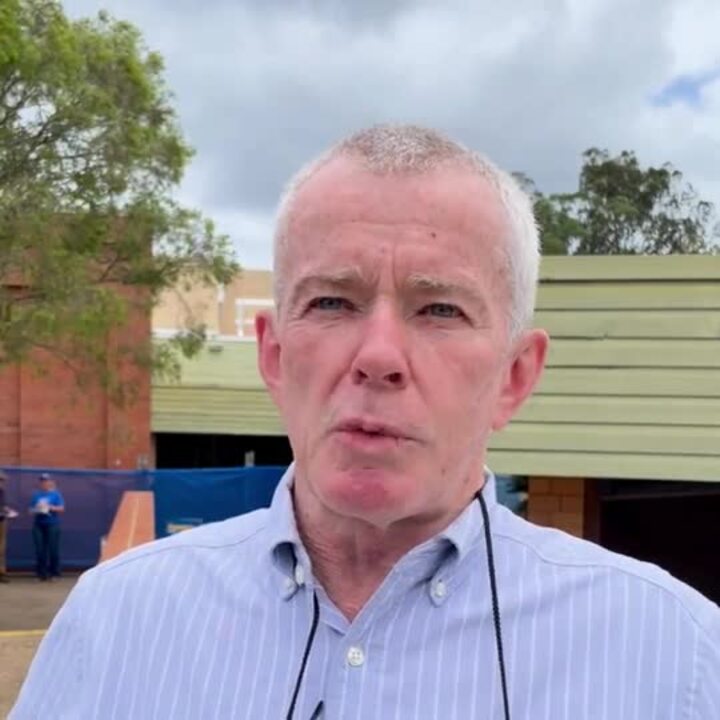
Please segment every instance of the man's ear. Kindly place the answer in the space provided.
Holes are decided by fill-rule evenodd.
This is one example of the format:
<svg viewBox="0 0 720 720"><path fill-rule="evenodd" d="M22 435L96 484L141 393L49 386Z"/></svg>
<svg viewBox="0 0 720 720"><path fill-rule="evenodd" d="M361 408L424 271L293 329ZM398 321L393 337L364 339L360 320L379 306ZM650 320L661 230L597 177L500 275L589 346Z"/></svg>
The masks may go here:
<svg viewBox="0 0 720 720"><path fill-rule="evenodd" d="M277 320L275 312L258 312L255 317L255 328L258 352L258 368L268 390L276 405L280 406L281 386L280 345L277 330Z"/></svg>
<svg viewBox="0 0 720 720"><path fill-rule="evenodd" d="M527 398L531 395L541 376L545 363L549 342L548 334L543 330L534 329L524 333L515 344L512 354L511 364L507 368L493 420L492 427L494 431L502 429L513 417Z"/></svg>

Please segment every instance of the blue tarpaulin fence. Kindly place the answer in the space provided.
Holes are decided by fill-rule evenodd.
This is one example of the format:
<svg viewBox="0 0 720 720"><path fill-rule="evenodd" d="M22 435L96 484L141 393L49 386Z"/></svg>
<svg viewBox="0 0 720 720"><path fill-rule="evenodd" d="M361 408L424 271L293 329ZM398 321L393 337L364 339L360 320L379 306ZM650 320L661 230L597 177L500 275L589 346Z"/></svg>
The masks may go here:
<svg viewBox="0 0 720 720"><path fill-rule="evenodd" d="M92 566L98 561L102 537L108 532L123 493L128 490L146 490L150 488L149 473L93 470L66 470L39 468L12 468L3 468L9 480L6 486L6 504L20 513L17 518L6 520L8 527L7 562L9 569L26 569L34 566L34 550L31 533L33 518L28 512L31 496L38 487L38 479L41 473L48 473L56 483L65 500L66 510L61 519L61 560L64 567L84 568Z"/></svg>
<svg viewBox="0 0 720 720"><path fill-rule="evenodd" d="M41 468L3 468L9 479L6 490L6 503L20 513L18 517L8 521L8 543L7 562L9 569L28 569L34 566L34 553L31 530L33 519L27 512L32 494L37 489L39 476L48 472L65 498L66 510L62 518L61 560L65 568L88 568L98 562L102 539L108 533L123 493L129 490L150 490L154 492L156 537L162 537L199 524L221 520L269 505L274 491L286 468L278 465L213 469L122 471L45 469ZM520 513L524 494L512 478L497 477L498 500Z"/></svg>
<svg viewBox="0 0 720 720"><path fill-rule="evenodd" d="M8 521L7 565L10 570L29 569L34 566L34 551L31 531L33 519L27 512L32 494L38 487L39 475L47 472L56 483L65 500L66 510L61 520L61 558L63 566L83 569L96 564L99 559L102 539L108 533L123 493L129 490L153 490L155 495L155 512L156 534L160 537L192 525L219 520L269 505L274 490L285 468L272 466L247 468L131 471L65 470L44 468L10 467L3 468L9 479L6 489L6 504L19 512L18 517Z"/></svg>
<svg viewBox="0 0 720 720"><path fill-rule="evenodd" d="M287 467L281 466L260 466L247 468L191 470L160 470L149 472L152 487L155 492L155 525L157 538L200 524L221 520L259 508L269 506L275 489ZM525 493L514 477L496 476L496 492L498 501L521 514Z"/></svg>
<svg viewBox="0 0 720 720"><path fill-rule="evenodd" d="M160 470L152 472L152 485L155 495L155 525L157 537L162 537L192 526L224 519L270 505L273 493L286 468L278 466L257 466L225 469L207 469L198 471L176 470Z"/></svg>

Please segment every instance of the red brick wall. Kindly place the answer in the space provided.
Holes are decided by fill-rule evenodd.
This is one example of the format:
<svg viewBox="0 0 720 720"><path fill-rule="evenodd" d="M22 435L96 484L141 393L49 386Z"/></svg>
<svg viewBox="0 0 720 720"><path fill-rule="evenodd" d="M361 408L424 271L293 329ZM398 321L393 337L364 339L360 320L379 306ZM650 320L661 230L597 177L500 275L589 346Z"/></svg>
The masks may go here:
<svg viewBox="0 0 720 720"><path fill-rule="evenodd" d="M106 404L106 433L105 462L107 468L136 468L141 461L148 467L154 467L151 430L151 375L149 370L141 368L131 362L126 358L117 362L116 369L124 381L131 384L135 394L133 402L123 408L111 403ZM113 339L116 345L139 346L150 342L151 334L151 325L150 314L138 315L121 333L116 333Z"/></svg>
<svg viewBox="0 0 720 720"><path fill-rule="evenodd" d="M541 525L555 527L576 536L593 540L597 540L597 499L594 480L585 478L530 477L529 481L528 510L528 520Z"/></svg>
<svg viewBox="0 0 720 720"><path fill-rule="evenodd" d="M104 394L98 389L84 391L77 386L73 373L59 361L44 353L37 353L34 359L35 365L24 365L20 371L20 417L19 438L20 452L19 465L79 468L104 467L104 420L106 411ZM38 366L43 374L38 373Z"/></svg>
<svg viewBox="0 0 720 720"><path fill-rule="evenodd" d="M73 373L61 360L47 354L38 354L35 358L41 374L30 364L20 368L13 366L0 369L0 464L68 468L134 469L141 457L151 457L150 373L123 362L116 361L116 371L126 381L132 382L137 389L136 400L125 408L114 405L97 383L89 383L87 388L79 386ZM150 317L145 313L134 316L131 323L114 334L113 342L119 344L146 343L150 341Z"/></svg>
<svg viewBox="0 0 720 720"><path fill-rule="evenodd" d="M0 371L0 462L10 465L17 464L20 456L19 439L19 425L20 421L19 410L20 391L19 370L15 365Z"/></svg>

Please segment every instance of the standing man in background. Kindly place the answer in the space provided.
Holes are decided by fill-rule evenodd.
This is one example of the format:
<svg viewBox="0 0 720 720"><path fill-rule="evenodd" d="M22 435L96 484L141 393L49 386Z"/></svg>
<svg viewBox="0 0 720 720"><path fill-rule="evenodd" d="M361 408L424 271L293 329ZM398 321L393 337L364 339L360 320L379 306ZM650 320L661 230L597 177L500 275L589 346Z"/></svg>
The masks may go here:
<svg viewBox="0 0 720 720"><path fill-rule="evenodd" d="M0 471L0 583L8 583L6 563L7 525L7 521L13 512L6 504L6 492L7 476L5 472Z"/></svg>
<svg viewBox="0 0 720 720"><path fill-rule="evenodd" d="M65 511L64 499L57 489L53 480L46 472L39 477L39 489L33 494L30 504L30 511L35 517L32 532L36 555L36 573L39 580L43 581L48 580L52 581L60 576L60 559L59 555L60 537L60 522L59 515Z"/></svg>

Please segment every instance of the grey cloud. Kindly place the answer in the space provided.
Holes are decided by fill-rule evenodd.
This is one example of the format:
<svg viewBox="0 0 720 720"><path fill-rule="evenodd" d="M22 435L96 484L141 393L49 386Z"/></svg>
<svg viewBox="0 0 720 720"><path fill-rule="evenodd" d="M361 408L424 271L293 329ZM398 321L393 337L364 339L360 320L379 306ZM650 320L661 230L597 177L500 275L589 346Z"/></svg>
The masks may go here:
<svg viewBox="0 0 720 720"><path fill-rule="evenodd" d="M149 11L161 14L171 22L171 18L199 16L205 11L239 11L252 14L265 19L277 18L300 17L327 22L356 31L359 29L365 31L381 30L407 13L432 4L435 0L240 0L212 0L204 3L197 0L154 0ZM100 3L96 0L67 0L65 6L94 15ZM104 4L118 17L126 15L129 7L138 6L137 0L130 0L122 4L116 0L110 0Z"/></svg>
<svg viewBox="0 0 720 720"><path fill-rule="evenodd" d="M526 172L546 192L573 188L582 151L590 146L637 149L645 162L672 161L690 177L713 178L715 171L707 136L688 127L681 137L671 136L657 120L666 109L652 107L650 100L674 75L673 59L667 39L672 30L672 12L682 0L591 1L571 0L466 3L461 0L383 2L274 0L270 2L223 0L105 0L111 11L138 24L150 45L166 56L169 85L175 90L184 131L198 152L185 181L183 195L209 213L233 222L228 231L245 233L252 227L252 252L258 254L263 217L269 218L285 180L303 163L349 131L378 122L414 122L438 127L468 145L487 153L504 168ZM73 14L97 12L101 0L65 0ZM244 212L248 221L236 220Z"/></svg>
<svg viewBox="0 0 720 720"><path fill-rule="evenodd" d="M202 138L201 154L205 159L206 199L222 205L246 203L254 207L270 207L288 175L310 157L349 130L380 121L418 122L440 127L467 144L487 152L502 165L528 173L549 190L564 187L575 173L580 151L592 144L615 144L635 107L642 105L668 59L656 39L664 21L662 8L655 2L655 13L626 13L624 31L619 33L612 8L594 17L592 33L579 40L570 38L569 18L526 12L527 26L515 43L485 58L483 45L494 35L482 27L481 13L474 17L477 34L469 21L450 23L446 29L458 33L457 39L433 40L432 15L415 21L419 40L416 55L398 39L404 30L359 40L348 35L325 36L327 43L289 44L284 47L269 47L279 36L270 32L262 48L277 55L272 61L255 65L250 73L244 72L237 92L227 97L227 88L216 87L217 95L208 99L210 107L222 107L224 112L197 120L199 124L212 124L213 132ZM237 63L252 63L252 56L239 52Z"/></svg>
<svg viewBox="0 0 720 720"><path fill-rule="evenodd" d="M276 0L270 4L262 0L254 0L250 3L263 13L272 13L278 15L299 13L305 16L328 20L339 25L346 25L352 28L381 28L412 8L428 4L417 0L364 0L360 2L354 2L346 0Z"/></svg>

